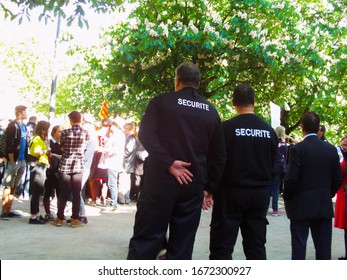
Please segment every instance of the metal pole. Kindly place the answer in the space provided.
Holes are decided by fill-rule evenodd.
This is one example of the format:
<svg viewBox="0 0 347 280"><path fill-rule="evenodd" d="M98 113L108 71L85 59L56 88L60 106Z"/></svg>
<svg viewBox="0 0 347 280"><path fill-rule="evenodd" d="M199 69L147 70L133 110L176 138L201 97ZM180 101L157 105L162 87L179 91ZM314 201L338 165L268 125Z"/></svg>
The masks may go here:
<svg viewBox="0 0 347 280"><path fill-rule="evenodd" d="M56 90L57 86L58 70L57 55L57 51L59 42L61 23L61 14L59 11L58 16L57 27L55 41L54 47L53 64L53 73L51 87L50 101L50 105L49 120L55 119L54 118L55 114L56 100Z"/></svg>

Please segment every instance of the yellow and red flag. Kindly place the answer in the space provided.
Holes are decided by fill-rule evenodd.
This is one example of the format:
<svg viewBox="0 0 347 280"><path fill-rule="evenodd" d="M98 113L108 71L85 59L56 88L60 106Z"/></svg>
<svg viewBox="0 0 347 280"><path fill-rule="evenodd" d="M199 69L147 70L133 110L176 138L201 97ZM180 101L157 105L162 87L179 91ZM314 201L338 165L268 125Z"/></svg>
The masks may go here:
<svg viewBox="0 0 347 280"><path fill-rule="evenodd" d="M99 116L101 119L108 118L109 114L108 113L108 106L106 100L104 100L100 111Z"/></svg>

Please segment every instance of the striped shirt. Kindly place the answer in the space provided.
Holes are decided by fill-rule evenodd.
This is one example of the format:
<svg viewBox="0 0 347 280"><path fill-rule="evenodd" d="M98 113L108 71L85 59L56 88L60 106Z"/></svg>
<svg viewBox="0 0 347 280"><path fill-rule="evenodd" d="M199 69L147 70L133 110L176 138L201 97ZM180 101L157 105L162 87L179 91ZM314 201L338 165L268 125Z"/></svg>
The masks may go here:
<svg viewBox="0 0 347 280"><path fill-rule="evenodd" d="M84 161L84 153L86 149L87 144L90 138L90 136L87 131L82 128L78 125L74 124L71 128L63 130L61 136L61 144L63 148L63 153L62 158L60 164L59 171L66 174L79 173L83 173Z"/></svg>

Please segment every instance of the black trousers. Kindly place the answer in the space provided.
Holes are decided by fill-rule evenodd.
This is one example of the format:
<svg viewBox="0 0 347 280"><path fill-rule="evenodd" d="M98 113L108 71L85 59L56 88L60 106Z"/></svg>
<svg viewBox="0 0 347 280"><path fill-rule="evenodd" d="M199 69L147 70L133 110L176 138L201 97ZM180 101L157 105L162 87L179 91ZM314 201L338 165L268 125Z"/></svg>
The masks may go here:
<svg viewBox="0 0 347 280"><path fill-rule="evenodd" d="M267 192L267 187L261 188L219 188L215 194L210 233L210 259L228 260L232 259L232 255L240 228L243 241L243 249L247 260L266 260L266 250L265 246L266 240L266 227L268 223L266 217L268 205Z"/></svg>
<svg viewBox="0 0 347 280"><path fill-rule="evenodd" d="M80 203L81 199L82 177L82 173L66 174L58 171L59 180L60 184L59 186L58 207L58 211L57 215L59 219L64 219L64 212L67 200L72 192L72 214L71 218L76 219L80 218L79 217Z"/></svg>
<svg viewBox="0 0 347 280"><path fill-rule="evenodd" d="M46 213L51 213L50 210L50 200L54 193L53 191L54 191L55 189L57 198L59 197L59 183L58 174L56 173L48 173L46 177L46 180L44 186L43 202Z"/></svg>
<svg viewBox="0 0 347 280"><path fill-rule="evenodd" d="M331 258L332 227L332 219L318 219L314 220L307 220L303 221L299 220L290 220L291 241L292 247L292 260L305 260L306 256L306 248L309 231L310 229L315 249L315 256L317 260L330 260Z"/></svg>
<svg viewBox="0 0 347 280"><path fill-rule="evenodd" d="M167 259L176 260L174 259L188 260L192 258L192 255L196 232L200 221L202 203L203 199L203 186L200 184L179 185L174 177L166 171L166 175L156 172L148 172L144 179L144 184L141 190L141 194L138 199L137 206L137 212L135 217L134 232L129 244L129 250L127 259L132 260L149 259L156 259L157 256L166 237L167 232L169 229L169 235L167 247Z"/></svg>

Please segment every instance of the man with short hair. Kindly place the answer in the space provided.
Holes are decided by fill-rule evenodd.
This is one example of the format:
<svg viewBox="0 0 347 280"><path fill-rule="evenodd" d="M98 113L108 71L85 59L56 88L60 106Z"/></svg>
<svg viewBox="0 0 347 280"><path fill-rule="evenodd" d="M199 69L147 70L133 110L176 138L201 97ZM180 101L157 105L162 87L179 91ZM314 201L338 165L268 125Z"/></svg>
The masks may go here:
<svg viewBox="0 0 347 280"><path fill-rule="evenodd" d="M60 182L58 201L58 209L57 218L53 224L58 227L63 226L65 205L71 192L72 194L72 206L71 227L75 228L83 226L84 224L79 218L81 194L83 169L84 169L84 155L90 136L88 132L81 127L81 123L82 117L80 113L76 111L72 111L68 116L70 121L71 127L62 131L61 136L61 142L63 153L59 168L58 174Z"/></svg>
<svg viewBox="0 0 347 280"><path fill-rule="evenodd" d="M11 211L13 201L16 187L18 187L22 179L26 166L26 161L25 161L28 151L27 147L26 132L27 132L25 124L23 122L27 117L26 111L27 107L23 105L19 105L15 107L15 113L16 119L9 123L6 129L6 169L2 183L4 187L2 198L2 209L1 220L8 220L13 217L22 217L18 214Z"/></svg>
<svg viewBox="0 0 347 280"><path fill-rule="evenodd" d="M276 157L278 142L277 136L271 126L254 113L255 94L252 88L246 84L240 84L234 90L232 101L238 115L231 119L223 122L223 126L227 155L227 159L222 180L214 196L214 201L210 233L210 259L221 259L226 260L231 259L240 228L243 240L243 249L247 260L266 260L266 227L268 223L266 217L268 206L267 190L271 183L271 170Z"/></svg>
<svg viewBox="0 0 347 280"><path fill-rule="evenodd" d="M139 133L139 139L147 152L144 182L137 203L137 211L135 219L134 232L129 244L128 259L156 259L157 256L169 230L166 258L170 260L179 259L191 259L196 233L200 220L202 206L205 210L211 206L212 194L220 178L223 169L225 156L222 130L219 116L215 108L199 94L198 89L200 82L200 72L197 66L189 61L177 66L175 73L175 92L159 94L150 101L143 116Z"/></svg>
<svg viewBox="0 0 347 280"><path fill-rule="evenodd" d="M315 248L317 260L327 260L331 259L332 226L332 220L334 213L332 199L341 185L343 179L339 161L339 157L335 147L328 143L320 140L317 136L320 119L316 113L309 111L304 114L301 121L301 125L302 133L304 137L303 141L297 144L291 148L287 172L284 181L284 190L283 195L287 216L290 220L290 225L292 252L292 260L304 260L306 256L306 250L308 235L310 229Z"/></svg>

